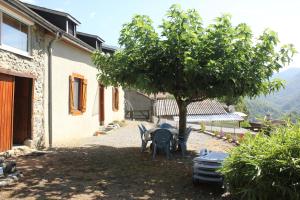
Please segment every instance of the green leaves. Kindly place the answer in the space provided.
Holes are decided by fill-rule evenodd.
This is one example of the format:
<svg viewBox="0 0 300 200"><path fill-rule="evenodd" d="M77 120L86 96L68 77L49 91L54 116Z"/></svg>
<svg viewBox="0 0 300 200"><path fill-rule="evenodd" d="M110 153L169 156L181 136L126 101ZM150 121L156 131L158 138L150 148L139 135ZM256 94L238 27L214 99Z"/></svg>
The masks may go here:
<svg viewBox="0 0 300 200"><path fill-rule="evenodd" d="M229 157L225 162L221 171L225 176L225 180L230 184L229 188L233 194L235 194L242 199L298 199L300 190L299 179L300 181L300 167L299 163L300 147L300 123L293 125L289 124L285 127L277 128L269 137L263 134L251 135L247 135L241 145L232 150Z"/></svg>
<svg viewBox="0 0 300 200"><path fill-rule="evenodd" d="M106 84L117 84L127 87L136 88L148 93L163 92L172 93L176 98L189 102L206 98L226 97L235 98L242 96L254 97L262 93L267 94L283 87L283 82L276 80L270 81L273 72L277 71L289 63L296 52L292 45L285 45L279 48L279 40L277 35L274 31L267 29L255 40L249 26L244 23L234 26L231 22L231 16L227 14L218 17L213 24L204 27L199 13L195 10L184 10L178 5L174 5L167 11L165 19L159 27L160 31L156 31L150 18L144 15L135 15L130 22L123 25L119 40L122 50L109 57L103 56L98 52L94 54L93 61L99 70L98 79Z"/></svg>

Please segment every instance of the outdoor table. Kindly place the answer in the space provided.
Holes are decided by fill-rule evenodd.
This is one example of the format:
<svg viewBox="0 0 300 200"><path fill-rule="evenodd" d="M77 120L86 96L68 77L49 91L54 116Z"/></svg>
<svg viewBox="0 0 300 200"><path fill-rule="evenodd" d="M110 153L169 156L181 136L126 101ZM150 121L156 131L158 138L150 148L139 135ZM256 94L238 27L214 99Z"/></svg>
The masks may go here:
<svg viewBox="0 0 300 200"><path fill-rule="evenodd" d="M169 130L173 136L173 138L171 142L172 142L171 146L172 150L176 150L177 145L178 141L177 143L179 132L179 130L175 128L167 128L167 130ZM153 133L157 130L161 128L153 128L148 130L145 133L145 140L148 141L152 141L153 135Z"/></svg>
<svg viewBox="0 0 300 200"><path fill-rule="evenodd" d="M152 136L155 131L161 128L152 128L148 130L145 132L145 140L150 141L152 140ZM177 138L178 138L179 132L179 130L175 128L170 128L166 129L169 130L174 137Z"/></svg>

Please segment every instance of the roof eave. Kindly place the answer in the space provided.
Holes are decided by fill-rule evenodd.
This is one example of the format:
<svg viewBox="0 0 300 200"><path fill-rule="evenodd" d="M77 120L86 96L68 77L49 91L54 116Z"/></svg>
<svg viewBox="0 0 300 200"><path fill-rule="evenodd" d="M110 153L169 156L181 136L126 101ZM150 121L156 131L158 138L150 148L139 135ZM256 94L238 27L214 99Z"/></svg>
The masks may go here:
<svg viewBox="0 0 300 200"><path fill-rule="evenodd" d="M98 40L103 43L106 41L100 37L99 36L87 33L77 31L77 33L75 34L80 35L94 38Z"/></svg>
<svg viewBox="0 0 300 200"><path fill-rule="evenodd" d="M50 9L48 8L42 7L27 3L24 2L23 4L24 4L28 7L34 9L40 10L45 12L49 12L49 13L62 16L67 18L71 20L76 24L78 25L81 24L80 21L79 21L74 17L68 13L55 10Z"/></svg>
<svg viewBox="0 0 300 200"><path fill-rule="evenodd" d="M66 32L57 27L36 13L26 6L25 6L23 2L21 2L18 0L5 0L5 2L19 9L30 17L33 21L41 26L50 32L54 34L59 33L63 36L62 37L76 44L82 48L86 50L91 53L96 50L94 48L75 37L66 33Z"/></svg>
<svg viewBox="0 0 300 200"><path fill-rule="evenodd" d="M19 9L29 16L35 23L37 23L44 28L49 31L55 33L59 32L62 33L63 31L43 18L24 5L24 3L19 1L20 0L5 0L5 2Z"/></svg>

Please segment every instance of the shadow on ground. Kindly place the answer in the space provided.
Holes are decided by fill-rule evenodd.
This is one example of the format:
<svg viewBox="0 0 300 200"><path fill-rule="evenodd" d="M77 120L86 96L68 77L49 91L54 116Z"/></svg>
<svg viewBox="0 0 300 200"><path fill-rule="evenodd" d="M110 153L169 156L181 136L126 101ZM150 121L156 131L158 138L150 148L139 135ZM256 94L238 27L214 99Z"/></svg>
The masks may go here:
<svg viewBox="0 0 300 200"><path fill-rule="evenodd" d="M174 155L171 160L166 160L165 155L159 155L156 160L152 160L149 152L141 153L139 148L117 148L106 146L99 146L98 145L81 148L61 148L55 149L53 153L40 156L33 156L21 157L17 160L20 171L24 173L24 178L18 184L0 189L0 197L8 198L41 199L206 199L219 199L223 191L217 186L204 184L196 186L193 185L191 179L192 174L191 161L192 155L188 158L183 158L179 155Z"/></svg>

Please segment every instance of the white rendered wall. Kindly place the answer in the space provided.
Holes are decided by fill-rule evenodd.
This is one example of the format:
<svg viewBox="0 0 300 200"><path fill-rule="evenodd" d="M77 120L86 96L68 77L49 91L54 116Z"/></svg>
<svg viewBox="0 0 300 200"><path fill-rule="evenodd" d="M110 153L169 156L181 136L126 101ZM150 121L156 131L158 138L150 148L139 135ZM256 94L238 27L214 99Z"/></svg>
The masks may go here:
<svg viewBox="0 0 300 200"><path fill-rule="evenodd" d="M52 72L53 76L52 80L53 100L52 104L53 106L53 146L62 145L65 143L76 143L80 138L91 137L99 128L99 89L98 82L96 79L97 70L93 65L91 61L91 54L85 51L79 49L63 41L59 41L54 44L53 53L53 68ZM73 73L80 74L88 81L87 86L87 97L86 112L81 115L71 115L69 112L69 76ZM124 92L120 88L120 108L118 112L112 112L112 90L110 86L105 89L105 125L115 120L120 120L124 119Z"/></svg>

